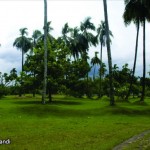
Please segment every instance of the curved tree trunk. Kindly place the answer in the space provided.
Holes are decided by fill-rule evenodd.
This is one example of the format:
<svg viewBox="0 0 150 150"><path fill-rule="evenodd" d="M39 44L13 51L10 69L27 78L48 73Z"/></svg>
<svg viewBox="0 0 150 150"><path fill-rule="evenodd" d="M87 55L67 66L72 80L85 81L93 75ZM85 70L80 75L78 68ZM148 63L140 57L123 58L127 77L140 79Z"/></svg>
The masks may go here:
<svg viewBox="0 0 150 150"><path fill-rule="evenodd" d="M128 98L130 95L132 87L134 75L135 73L136 64L137 56L138 44L139 30L139 26L140 28L139 23L139 22L138 20L137 27L137 33L136 40L135 53L134 62L132 75L129 88L128 92L126 96L126 100L128 100Z"/></svg>
<svg viewBox="0 0 150 150"><path fill-rule="evenodd" d="M145 48L145 18L143 21L143 73L142 86L142 93L140 101L144 101L145 93L145 83L146 69L146 61Z"/></svg>
<svg viewBox="0 0 150 150"><path fill-rule="evenodd" d="M107 1L105 0L103 0L104 8L105 23L106 25L106 32L107 42L106 40L107 44L107 52L108 58L109 72L109 84L110 88L109 92L110 98L110 104L112 107L115 103L114 98L114 91L113 84L112 69L112 62L111 53L109 35L109 26L108 22L107 7Z"/></svg>
<svg viewBox="0 0 150 150"><path fill-rule="evenodd" d="M44 73L43 88L42 99L42 103L45 104L46 100L46 96L47 82L47 0L44 0Z"/></svg>

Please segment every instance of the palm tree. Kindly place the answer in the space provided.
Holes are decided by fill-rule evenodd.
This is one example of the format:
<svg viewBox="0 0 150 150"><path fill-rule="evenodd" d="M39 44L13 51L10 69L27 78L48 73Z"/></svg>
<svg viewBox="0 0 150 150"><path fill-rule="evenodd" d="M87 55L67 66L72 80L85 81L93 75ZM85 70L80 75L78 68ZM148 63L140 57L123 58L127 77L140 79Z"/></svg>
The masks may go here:
<svg viewBox="0 0 150 150"><path fill-rule="evenodd" d="M49 21L49 23L48 21L46 25L47 27L47 42L51 42L50 43L54 40L54 38L50 33L53 29L51 26L51 21ZM43 42L44 42L45 34L45 33L41 35L38 39L39 42L41 40ZM45 32L45 27L43 27L43 28Z"/></svg>
<svg viewBox="0 0 150 150"><path fill-rule="evenodd" d="M114 76L116 76L118 73L119 66L118 68L117 64L114 64L113 69L112 67L113 75Z"/></svg>
<svg viewBox="0 0 150 150"><path fill-rule="evenodd" d="M100 69L102 66L102 49L104 45L105 47L106 43L106 26L104 21L101 21L101 23L97 29L97 35L98 41L100 41L101 48L100 49L100 58L101 62L100 65ZM100 87L99 92L99 97L101 97L101 80L102 76L100 71L100 83L99 87L100 85L99 89ZM113 35L111 31L109 29L109 35L113 37ZM110 42L111 44L111 40L110 38Z"/></svg>
<svg viewBox="0 0 150 150"><path fill-rule="evenodd" d="M149 20L150 20L150 12L146 5L145 4L146 1L144 0L125 0L125 4L126 4L124 15L123 14L124 20L126 25L130 24L131 20L132 21L136 24L137 28L136 44L135 49L135 55L133 69L132 76L128 93L126 97L127 100L129 96L132 86L134 76L136 65L137 52L138 44L139 27L140 23L140 21L143 26L143 75L142 86L142 90L141 101L144 101L145 91L145 80L146 68L145 45L145 23L146 19Z"/></svg>
<svg viewBox="0 0 150 150"><path fill-rule="evenodd" d="M100 59L102 62L102 49L104 45L105 47L106 43L106 26L104 21L101 21L101 23L97 29L97 37L99 40L97 41L100 41L101 48L100 49ZM113 35L111 31L109 29L109 35L113 37ZM110 42L111 44L111 40L110 38Z"/></svg>
<svg viewBox="0 0 150 150"><path fill-rule="evenodd" d="M69 37L67 36L68 32L69 34L72 29L69 27L68 23L65 23L64 27L62 29L62 37L66 45L67 44L68 46L69 42Z"/></svg>
<svg viewBox="0 0 150 150"><path fill-rule="evenodd" d="M131 80L128 92L126 98L127 101L129 96L130 95L133 82L135 72L136 66L137 55L138 45L139 30L140 26L140 16L137 15L139 11L139 7L138 3L136 3L133 1L125 1L126 6L125 7L125 11L123 15L125 25L127 26L128 25L133 21L135 23L137 30L136 41L135 50L134 63L132 73Z"/></svg>
<svg viewBox="0 0 150 150"><path fill-rule="evenodd" d="M105 21L106 27L106 33L107 41L106 39L107 49L108 60L109 70L109 79L110 93L109 91L110 97L110 104L112 107L115 103L114 98L114 89L113 84L112 69L112 61L111 52L110 45L109 30L108 18L107 9L107 0L103 0L104 10Z"/></svg>
<svg viewBox="0 0 150 150"><path fill-rule="evenodd" d="M38 40L42 35L41 31L37 30L33 31L33 36L32 34L33 42L33 46L35 47L37 43Z"/></svg>
<svg viewBox="0 0 150 150"><path fill-rule="evenodd" d="M101 72L101 74L103 78L107 70L106 67L105 63L102 63L102 65L100 69L99 70L99 75Z"/></svg>
<svg viewBox="0 0 150 150"><path fill-rule="evenodd" d="M32 48L31 38L27 38L26 35L28 35L27 28L22 28L18 31L20 31L20 35L22 35L20 37L16 38L13 44L13 46L17 47L16 48L21 50L22 52L22 73L24 71L23 67L24 63L24 55L28 50ZM23 85L22 74L21 75L21 82L20 80L21 84L20 90L19 95L20 96L22 96L23 88L22 90Z"/></svg>
<svg viewBox="0 0 150 150"><path fill-rule="evenodd" d="M82 52L82 49L83 43L81 43L82 41L81 42L82 38L82 35L78 32L80 31L78 27L76 27L70 30L71 34L71 36L72 37L68 38L67 42L68 40L68 44L67 44L71 51L71 53L73 56L75 60L79 58L79 56Z"/></svg>
<svg viewBox="0 0 150 150"><path fill-rule="evenodd" d="M48 33L47 20L47 0L44 0L44 73L43 88L42 98L42 102L44 105L46 101L46 97L47 83L47 37Z"/></svg>
<svg viewBox="0 0 150 150"><path fill-rule="evenodd" d="M99 65L101 62L97 55L98 53L99 52L95 52L95 55L91 60L92 67L93 65L94 67L93 80L95 80L95 73L96 65Z"/></svg>
<svg viewBox="0 0 150 150"><path fill-rule="evenodd" d="M80 29L82 33L82 38L80 39L83 46L82 49L83 47L83 54L86 52L88 52L90 46L92 45L96 46L97 44L97 37L93 35L90 31L95 31L95 27L93 23L89 21L92 19L89 17L88 17L83 21L85 22L81 22Z"/></svg>
<svg viewBox="0 0 150 150"><path fill-rule="evenodd" d="M31 39L32 38L27 38L26 35L28 35L27 28L22 28L18 31L20 31L20 35L22 35L20 37L16 38L13 44L13 46L17 47L16 48L21 50L22 52L22 73L23 71L24 57L24 55L28 50L32 48Z"/></svg>

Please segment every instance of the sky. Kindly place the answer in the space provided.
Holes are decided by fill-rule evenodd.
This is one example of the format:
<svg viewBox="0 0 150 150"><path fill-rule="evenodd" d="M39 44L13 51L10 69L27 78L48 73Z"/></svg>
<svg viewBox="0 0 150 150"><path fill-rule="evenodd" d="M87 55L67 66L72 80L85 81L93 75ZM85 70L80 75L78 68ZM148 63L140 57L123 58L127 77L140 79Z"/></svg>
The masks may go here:
<svg viewBox="0 0 150 150"><path fill-rule="evenodd" d="M0 0L0 45L1 43L0 52L0 72L5 72L9 73L12 68L16 68L19 72L21 69L21 51L17 50L13 45L15 39L20 36L19 29L24 27L28 28L29 35L27 36L32 36L33 31L37 29L43 32L44 16L44 4L43 0ZM97 28L101 20L104 20L103 5L103 0L48 0L48 21L52 21L52 27L55 29L50 33L55 37L59 37L63 26L67 21L70 27L80 26L80 24L85 18L89 16L92 18L91 20ZM127 27L125 25L122 17L124 10L124 0L108 0L108 13L109 27L113 34L111 49L112 57L113 64L117 64L120 69L126 63L128 63L131 69L133 65L135 46L136 34L136 28L134 23ZM139 45L137 63L136 75L141 76L142 74L142 28L142 26L140 30ZM146 23L146 46L147 72L150 72L150 66L149 60L150 52L149 47L150 49L150 24ZM89 54L91 58L93 57L95 52L100 50L100 46L95 47L90 47ZM103 60L107 65L107 51L105 47L103 50Z"/></svg>

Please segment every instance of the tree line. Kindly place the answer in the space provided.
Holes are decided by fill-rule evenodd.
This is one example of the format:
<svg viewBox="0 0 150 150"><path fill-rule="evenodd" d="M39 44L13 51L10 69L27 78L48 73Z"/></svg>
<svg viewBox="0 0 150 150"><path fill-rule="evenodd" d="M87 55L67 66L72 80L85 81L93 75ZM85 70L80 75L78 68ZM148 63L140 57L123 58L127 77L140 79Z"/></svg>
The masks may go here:
<svg viewBox="0 0 150 150"><path fill-rule="evenodd" d="M148 97L149 83L149 78L146 78L146 69L145 36L145 24L146 20L149 21L150 13L149 5L150 6L149 0L125 0L125 9L123 17L126 26L133 22L135 23L137 30L134 64L132 70L128 68L128 64L123 65L120 70L117 65L118 64L112 65L111 50L111 36L113 37L112 33L109 29L109 24L107 10L107 1L103 0L104 7L105 21L102 21L98 28L91 22L91 18L87 17L79 26L71 28L67 22L62 29L62 34L60 37L56 38L51 35L51 29L52 31L51 22L47 22L47 1L44 0L45 8L44 34L38 30L34 30L32 37L28 37L27 28L21 28L19 37L15 39L13 46L21 50L22 54L22 70L19 75L14 67L11 71L9 75L5 73L0 75L1 81L1 93L6 93L5 90L11 94L19 94L20 96L24 93L33 93L33 97L37 93L42 93L42 102L45 103L45 98L47 92L51 103L52 99L52 94L61 93L81 97L85 95L91 99L93 95L97 95L99 99L104 95L110 96L110 104L114 106L114 95L122 99L127 100L131 93L134 97L136 95L141 97L140 101L144 101L145 92ZM135 77L136 61L137 57L138 41L140 23L143 28L143 78ZM95 56L91 60L88 54L90 46L97 46L99 43L101 48L99 52L95 52ZM102 58L102 50L103 46L107 46L108 62L108 70L106 73L106 66ZM93 77L88 76L93 66L95 69L95 64L99 68L98 72L100 76L95 76L95 70L94 68ZM26 58L24 62L24 54L26 54Z"/></svg>

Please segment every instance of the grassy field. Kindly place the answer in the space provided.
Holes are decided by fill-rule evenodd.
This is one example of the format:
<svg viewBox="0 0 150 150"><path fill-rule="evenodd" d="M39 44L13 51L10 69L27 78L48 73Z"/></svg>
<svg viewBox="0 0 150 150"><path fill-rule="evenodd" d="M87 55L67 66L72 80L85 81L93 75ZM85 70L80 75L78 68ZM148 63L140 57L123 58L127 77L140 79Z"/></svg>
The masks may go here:
<svg viewBox="0 0 150 150"><path fill-rule="evenodd" d="M68 150L110 150L117 145L127 139L143 131L150 129L150 99L146 99L145 103L139 104L135 99L130 100L130 103L124 102L119 102L113 107L109 106L109 100L105 97L101 100L77 99L70 97L55 95L53 98L53 103L51 104L42 105L40 97L33 98L29 96L24 97L20 98L16 96L8 96L0 100L0 140L10 139L12 144L6 145L0 145L1 150ZM149 147L150 150L150 144Z"/></svg>

